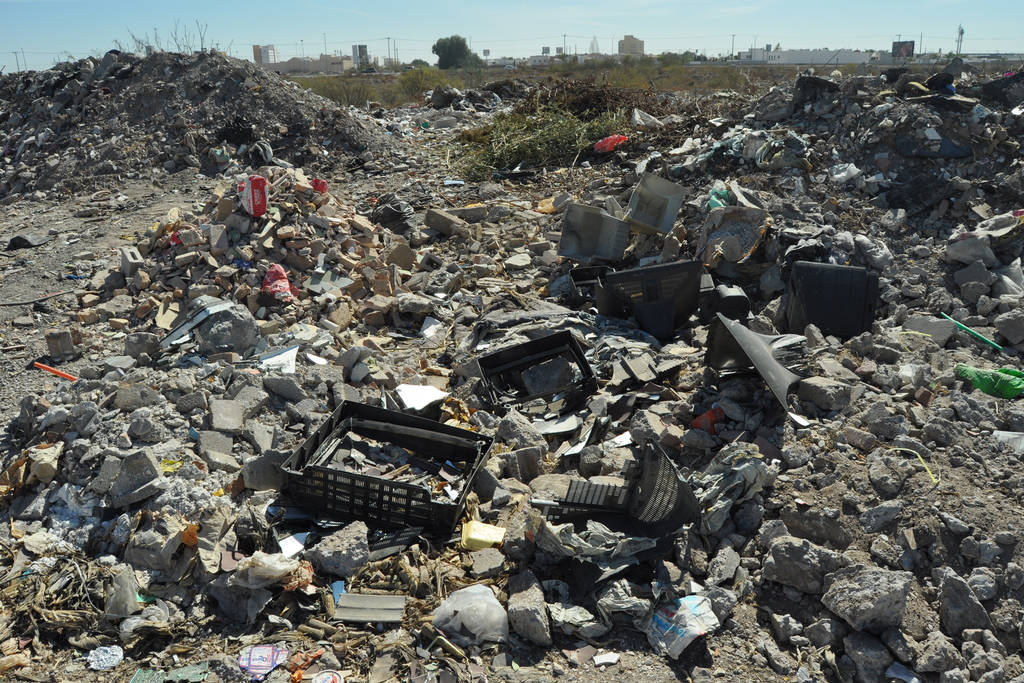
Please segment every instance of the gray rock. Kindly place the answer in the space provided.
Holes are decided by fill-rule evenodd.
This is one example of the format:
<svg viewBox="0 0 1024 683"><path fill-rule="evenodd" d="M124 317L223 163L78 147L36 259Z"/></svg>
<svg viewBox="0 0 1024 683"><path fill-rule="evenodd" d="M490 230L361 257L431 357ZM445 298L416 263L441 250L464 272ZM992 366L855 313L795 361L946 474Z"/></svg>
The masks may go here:
<svg viewBox="0 0 1024 683"><path fill-rule="evenodd" d="M952 642L950 642L940 631L932 631L928 636L921 647L915 662L915 669L920 672L933 672L938 673L962 667L964 663L960 653Z"/></svg>
<svg viewBox="0 0 1024 683"><path fill-rule="evenodd" d="M288 401L296 403L306 399L307 395L296 380L294 376L284 375L266 375L263 380L263 385L266 390L283 398Z"/></svg>
<svg viewBox="0 0 1024 683"><path fill-rule="evenodd" d="M630 422L629 429L630 434L634 443L638 444L651 443L660 443L661 434L666 430L665 424L659 416L653 412L648 410L638 410L634 414Z"/></svg>
<svg viewBox="0 0 1024 683"><path fill-rule="evenodd" d="M242 470L243 481L247 488L255 490L280 490L285 484L285 475L281 468L282 463L292 454L289 452L271 450L258 457L249 460L244 463Z"/></svg>
<svg viewBox="0 0 1024 683"><path fill-rule="evenodd" d="M895 657L902 662L907 663L911 663L914 659L916 655L916 642L911 640L901 631L895 628L889 628L881 634L880 639Z"/></svg>
<svg viewBox="0 0 1024 683"><path fill-rule="evenodd" d="M852 633L844 639L845 653L853 662L856 668L855 681L859 683L875 683L886 680L884 673L894 659L892 655L878 639L863 633Z"/></svg>
<svg viewBox="0 0 1024 683"><path fill-rule="evenodd" d="M939 613L943 631L950 636L958 637L965 628L985 629L989 627L988 614L965 580L949 567L943 567L935 571L940 582L940 604Z"/></svg>
<svg viewBox="0 0 1024 683"><path fill-rule="evenodd" d="M212 471L222 470L229 472L237 471L241 466L232 455L233 440L232 436L215 431L201 431L198 442L200 454L207 463Z"/></svg>
<svg viewBox="0 0 1024 683"><path fill-rule="evenodd" d="M996 328L1001 335L1015 345L1024 340L1024 310L1016 307L1011 310L997 316L993 322Z"/></svg>
<svg viewBox="0 0 1024 683"><path fill-rule="evenodd" d="M824 576L848 564L848 560L840 554L806 540L790 536L781 536L772 542L763 564L764 578L789 586L806 593L821 593L824 586Z"/></svg>
<svg viewBox="0 0 1024 683"><path fill-rule="evenodd" d="M939 347L944 347L957 329L954 322L941 318L935 318L920 316L908 316L907 320L903 322L903 328L907 330L928 334Z"/></svg>
<svg viewBox="0 0 1024 683"><path fill-rule="evenodd" d="M732 546L724 545L719 549L709 565L707 576L705 583L710 586L715 586L727 582L731 585L734 576L740 564L740 558L738 553Z"/></svg>
<svg viewBox="0 0 1024 683"><path fill-rule="evenodd" d="M266 451L273 448L274 429L256 420L248 420L242 436L253 446L257 454L261 455Z"/></svg>
<svg viewBox="0 0 1024 683"><path fill-rule="evenodd" d="M825 411L833 411L845 409L850 403L852 388L848 384L824 377L810 377L800 381L798 389L798 397L802 400L808 401Z"/></svg>
<svg viewBox="0 0 1024 683"><path fill-rule="evenodd" d="M144 332L135 332L127 334L125 338L124 355L137 359L141 354L146 354L153 358L159 351L159 343L160 339L156 334Z"/></svg>
<svg viewBox="0 0 1024 683"><path fill-rule="evenodd" d="M195 331L199 354L206 355L223 352L235 352L243 356L249 355L259 341L260 335L256 320L245 306L235 305L228 309L215 313L205 320Z"/></svg>
<svg viewBox="0 0 1024 683"><path fill-rule="evenodd" d="M318 570L330 575L345 578L353 574L369 561L368 528L364 522L356 521L325 537L311 549L307 550L304 554Z"/></svg>
<svg viewBox="0 0 1024 683"><path fill-rule="evenodd" d="M99 409L96 403L90 401L86 401L78 404L73 407L70 414L72 426L73 430L78 433L79 437L86 438L93 437L102 425L102 421Z"/></svg>
<svg viewBox="0 0 1024 683"><path fill-rule="evenodd" d="M472 566L470 570L471 576L475 579L481 579L492 578L496 576L500 573L504 563L505 558L501 551L495 548L486 548L481 550L472 552L470 555Z"/></svg>
<svg viewBox="0 0 1024 683"><path fill-rule="evenodd" d="M774 641L767 639L761 639L757 645L757 651L761 653L766 659L771 669L779 675L788 676L794 673L797 668L796 662L787 654L781 651Z"/></svg>
<svg viewBox="0 0 1024 683"><path fill-rule="evenodd" d="M149 387L141 384L130 384L119 387L115 395L114 404L117 408L127 412L132 412L139 408L157 405L163 401L162 395Z"/></svg>
<svg viewBox="0 0 1024 683"><path fill-rule="evenodd" d="M894 521L897 516L902 512L902 504L898 501L886 501L879 505L869 509L862 513L859 517L862 526L867 533L876 533L881 531Z"/></svg>
<svg viewBox="0 0 1024 683"><path fill-rule="evenodd" d="M256 386L247 385L243 387L237 392L232 399L242 405L243 416L247 419L254 417L262 413L270 400L270 396L267 392Z"/></svg>
<svg viewBox="0 0 1024 683"><path fill-rule="evenodd" d="M547 451L547 443L544 436L536 430L528 419L516 410L510 410L499 423L495 439L499 441L521 448L535 446Z"/></svg>
<svg viewBox="0 0 1024 683"><path fill-rule="evenodd" d="M738 604L738 597L735 592L718 586L707 587L701 594L711 600L712 609L720 623L724 623Z"/></svg>
<svg viewBox="0 0 1024 683"><path fill-rule="evenodd" d="M873 567L856 566L841 569L826 576L826 591L822 597L822 603L831 611L846 621L853 629L880 632L890 627L898 627L902 620L913 577L910 572L899 572Z"/></svg>
<svg viewBox="0 0 1024 683"><path fill-rule="evenodd" d="M176 402L176 407L178 411L186 415L190 414L197 409L208 410L208 400L205 392L200 390L194 392L182 395Z"/></svg>
<svg viewBox="0 0 1024 683"><path fill-rule="evenodd" d="M210 426L213 430L237 434L241 432L244 426L244 419L241 403L231 400L216 399L210 401Z"/></svg>
<svg viewBox="0 0 1024 683"><path fill-rule="evenodd" d="M975 567L966 582L980 601L985 601L993 599L998 594L997 578L993 570L987 567Z"/></svg>
<svg viewBox="0 0 1024 683"><path fill-rule="evenodd" d="M158 493L165 488L166 484L156 458L149 449L134 452L122 460L118 474L108 492L108 501L111 507L123 507L146 499Z"/></svg>
<svg viewBox="0 0 1024 683"><path fill-rule="evenodd" d="M784 644L789 642L792 636L799 635L803 632L803 626L800 622L790 615L786 614L770 614L770 621L771 627L777 641Z"/></svg>
<svg viewBox="0 0 1024 683"><path fill-rule="evenodd" d="M817 647L835 647L845 636L849 632L849 628L842 622L838 620L829 618L823 618L811 624L804 629L804 635Z"/></svg>
<svg viewBox="0 0 1024 683"><path fill-rule="evenodd" d="M515 450L505 454L507 474L525 483L529 483L541 474L544 455L546 450L539 447L529 447Z"/></svg>
<svg viewBox="0 0 1024 683"><path fill-rule="evenodd" d="M537 645L550 646L552 642L548 612L541 586L533 572L526 570L509 578L508 589L509 593L508 608L508 617L511 628L520 636Z"/></svg>

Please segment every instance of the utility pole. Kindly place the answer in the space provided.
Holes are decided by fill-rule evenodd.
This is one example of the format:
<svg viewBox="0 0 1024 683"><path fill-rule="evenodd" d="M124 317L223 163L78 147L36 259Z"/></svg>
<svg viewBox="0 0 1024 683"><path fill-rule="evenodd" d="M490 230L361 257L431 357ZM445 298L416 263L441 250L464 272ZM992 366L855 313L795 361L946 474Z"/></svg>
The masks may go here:
<svg viewBox="0 0 1024 683"><path fill-rule="evenodd" d="M956 43L956 51L957 55L961 55L962 44L963 38L965 31L962 25L958 25L958 29Z"/></svg>
<svg viewBox="0 0 1024 683"><path fill-rule="evenodd" d="M563 59L566 52L566 40L567 34L563 34Z"/></svg>
<svg viewBox="0 0 1024 683"><path fill-rule="evenodd" d="M736 34L732 34L732 44L730 54L730 60L734 58L735 54L735 38Z"/></svg>
<svg viewBox="0 0 1024 683"><path fill-rule="evenodd" d="M20 63L17 51L13 51L13 53L16 58L16 70L20 72L21 70Z"/></svg>
<svg viewBox="0 0 1024 683"><path fill-rule="evenodd" d="M391 38L387 36L388 48L388 64L390 68L391 60Z"/></svg>
<svg viewBox="0 0 1024 683"><path fill-rule="evenodd" d="M23 48L21 48L22 56L22 64L23 64L26 71L28 70L27 65L27 59Z"/></svg>
<svg viewBox="0 0 1024 683"><path fill-rule="evenodd" d="M326 34L324 31L323 35L324 45L324 54L326 55L328 54L327 47Z"/></svg>

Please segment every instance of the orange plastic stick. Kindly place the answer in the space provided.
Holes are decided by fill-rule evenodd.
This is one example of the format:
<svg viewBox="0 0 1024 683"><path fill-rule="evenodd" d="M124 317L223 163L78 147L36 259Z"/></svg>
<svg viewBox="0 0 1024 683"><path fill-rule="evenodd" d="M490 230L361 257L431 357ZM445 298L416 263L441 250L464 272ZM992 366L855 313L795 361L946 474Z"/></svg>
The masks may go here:
<svg viewBox="0 0 1024 683"><path fill-rule="evenodd" d="M61 378L74 382L79 378L75 376L64 372L57 369L35 361L33 364L35 368L46 371Z"/></svg>

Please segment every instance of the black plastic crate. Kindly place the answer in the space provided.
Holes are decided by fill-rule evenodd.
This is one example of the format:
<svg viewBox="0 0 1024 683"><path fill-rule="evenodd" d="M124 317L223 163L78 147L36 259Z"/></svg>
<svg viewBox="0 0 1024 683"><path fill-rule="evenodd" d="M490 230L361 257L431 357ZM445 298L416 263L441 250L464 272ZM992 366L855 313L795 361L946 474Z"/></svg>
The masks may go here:
<svg viewBox="0 0 1024 683"><path fill-rule="evenodd" d="M644 267L610 273L603 277L597 292L598 311L603 315L624 318L633 315L640 327L660 340L670 339L675 330L685 325L698 306L700 298L701 278L705 267L698 261L685 261Z"/></svg>
<svg viewBox="0 0 1024 683"><path fill-rule="evenodd" d="M482 379L478 393L491 409L502 410L515 407L528 414L559 412L576 407L597 390L597 379L576 338L569 331L562 331L520 344L504 348L478 358ZM573 369L573 380L543 391L531 386L530 378L526 373L537 372L538 365L564 358Z"/></svg>
<svg viewBox="0 0 1024 683"><path fill-rule="evenodd" d="M360 403L346 401L281 465L286 475L286 492L303 508L320 518L359 520L390 528L418 526L438 534L448 534L453 530L461 514L471 485L491 446L491 439L471 431L448 426L438 422ZM331 445L339 442L350 432L406 449L412 453L409 462L419 469L435 474L443 471L462 486L455 501L438 500L426 486L328 467L325 461L334 450Z"/></svg>
<svg viewBox="0 0 1024 683"><path fill-rule="evenodd" d="M815 324L824 334L846 339L871 329L879 299L878 291L879 285L878 275L860 267L798 261L793 264L789 284L789 292L786 316L788 331L802 335L807 324Z"/></svg>

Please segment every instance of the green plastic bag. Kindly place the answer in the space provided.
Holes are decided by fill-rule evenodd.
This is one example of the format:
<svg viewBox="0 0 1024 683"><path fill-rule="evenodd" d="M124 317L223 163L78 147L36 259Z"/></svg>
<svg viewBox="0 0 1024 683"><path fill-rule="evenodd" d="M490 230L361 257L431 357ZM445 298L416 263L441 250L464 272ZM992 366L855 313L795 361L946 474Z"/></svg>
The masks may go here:
<svg viewBox="0 0 1024 683"><path fill-rule="evenodd" d="M958 377L971 381L975 388L987 394L1001 398L1015 398L1024 393L1024 372L1008 368L1001 368L995 371L976 368L959 363L955 368L955 373Z"/></svg>

